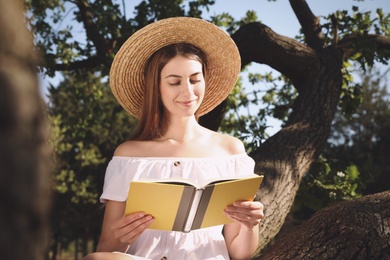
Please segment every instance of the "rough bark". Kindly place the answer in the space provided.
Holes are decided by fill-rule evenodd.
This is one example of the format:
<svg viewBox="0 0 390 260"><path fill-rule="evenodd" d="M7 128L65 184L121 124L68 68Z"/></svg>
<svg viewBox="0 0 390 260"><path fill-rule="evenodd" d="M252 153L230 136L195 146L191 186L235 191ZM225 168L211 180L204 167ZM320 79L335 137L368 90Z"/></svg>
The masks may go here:
<svg viewBox="0 0 390 260"><path fill-rule="evenodd" d="M275 244L269 247L265 253L255 259L270 259L274 260L283 259L331 259L335 260L360 259L390 259L390 191L386 191L381 193L370 195L354 201L340 203L322 210L318 212L303 225L291 230L280 238Z"/></svg>
<svg viewBox="0 0 390 260"><path fill-rule="evenodd" d="M339 99L342 83L341 70L346 48L339 48L335 45L327 47L323 47L321 35L318 31L318 22L308 8L304 0L291 0L290 2L304 30L305 36L308 42L304 44L277 34L263 24L255 23L244 25L232 36L240 51L243 67L252 61L269 65L289 78L293 83L299 94L293 105L292 112L285 127L269 139L256 151L250 155L256 160L256 173L266 175L257 197L265 206L265 217L260 226L260 238L259 253L272 240L281 228L290 209L303 176L322 151L328 137ZM279 252L276 248L270 251L274 253L270 259L303 259L289 256L299 256L300 251L312 250L308 245L302 242L300 247L291 248L292 252L285 251ZM310 237L312 244L326 245L323 240L336 240L343 244L343 242L330 235L321 237ZM350 252L360 245L357 240L350 243L344 243L346 251ZM292 240L276 241L278 248L285 248ZM338 221L333 223L335 231L344 227L346 223ZM320 216L312 220L319 226L324 220ZM382 247L371 248L381 255ZM324 254L321 259L333 259ZM328 212L332 212L338 208L331 208ZM359 205L351 203L351 208ZM372 237L379 236L374 233Z"/></svg>
<svg viewBox="0 0 390 260"><path fill-rule="evenodd" d="M43 103L39 94L37 73L35 64L36 60L33 56L32 37L23 22L24 20L21 1L0 0L0 134L0 231L0 250L2 259L42 259L46 246L48 226L49 193L50 183L48 161L49 150L47 146L47 129L43 112Z"/></svg>
<svg viewBox="0 0 390 260"><path fill-rule="evenodd" d="M285 127L265 142L258 150L250 155L256 160L256 172L266 176L257 196L265 206L265 217L260 227L260 250L277 234L283 224L293 202L301 180L313 161L319 156L326 142L339 98L342 82L341 72L342 54L334 48L329 48L316 51L310 47L279 35L273 32L267 27L258 23L254 23L241 27L233 37L243 57L243 66L252 61L270 64L281 72L290 77L299 93L298 97L294 103L292 112ZM251 35L250 39L246 35Z"/></svg>

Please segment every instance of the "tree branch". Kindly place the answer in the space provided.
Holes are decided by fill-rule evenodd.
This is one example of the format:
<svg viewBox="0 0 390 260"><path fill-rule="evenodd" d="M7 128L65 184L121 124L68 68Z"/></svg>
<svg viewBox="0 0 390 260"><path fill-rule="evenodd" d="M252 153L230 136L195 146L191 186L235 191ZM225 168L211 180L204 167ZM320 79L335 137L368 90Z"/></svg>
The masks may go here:
<svg viewBox="0 0 390 260"><path fill-rule="evenodd" d="M96 55L98 56L93 56L86 59L69 63L57 64L54 65L53 68L54 71L65 71L81 69L94 68L103 63L105 62L106 56L100 56Z"/></svg>
<svg viewBox="0 0 390 260"><path fill-rule="evenodd" d="M372 34L368 35L355 34L351 34L346 36L337 43L337 48L343 52L343 59L345 60L356 54L360 52L365 53L368 49L372 52L381 52L382 57L389 59L390 57L390 37L388 37L381 35ZM361 51L364 49L365 51Z"/></svg>
<svg viewBox="0 0 390 260"><path fill-rule="evenodd" d="M301 81L309 68L311 68L313 64L318 63L318 57L315 50L290 38L277 34L264 24L258 23L250 23L243 26L232 35L232 38L236 43L240 52L242 68L251 62L255 62L268 65L294 81Z"/></svg>
<svg viewBox="0 0 390 260"><path fill-rule="evenodd" d="M103 37L100 33L93 20L93 12L86 1L80 0L76 2L71 1L78 6L82 22L86 31L86 36L88 40L92 41L96 49L96 55L86 58L86 59L68 63L56 64L51 68L55 71L62 71L78 69L82 69L93 68L103 63L106 58L106 54L111 53L115 46L116 41L112 39L107 39Z"/></svg>
<svg viewBox="0 0 390 260"><path fill-rule="evenodd" d="M339 98L342 84L341 68L342 64L342 59L340 51L334 48L325 48L316 50L297 41L277 34L265 25L258 23L252 23L241 27L232 37L238 46L242 60L242 67L252 61L269 65L291 79L299 93L298 98L294 101L292 112L285 127L265 142L255 151L251 155L256 162L255 172L266 176L259 191L258 197L265 206L265 217L259 228L260 234L260 246L259 250L271 240L283 224L286 216L290 209L302 178L312 163L320 154L327 140Z"/></svg>
<svg viewBox="0 0 390 260"><path fill-rule="evenodd" d="M226 111L226 99L222 102L210 112L204 115L199 118L199 123L203 126L214 131L217 131L222 121Z"/></svg>
<svg viewBox="0 0 390 260"><path fill-rule="evenodd" d="M390 255L389 241L390 237L389 233L390 227L389 217L390 215L390 191L380 193L366 196L361 199L340 203L317 212L314 216L302 225L291 230L283 236L261 256L256 259L368 259L383 259Z"/></svg>
<svg viewBox="0 0 390 260"><path fill-rule="evenodd" d="M99 32L93 20L93 12L86 1L80 0L76 3L79 9L81 18L85 29L86 30L87 38L88 39L92 41L96 49L97 55L101 55L105 54L113 49L113 41L108 40L103 37Z"/></svg>
<svg viewBox="0 0 390 260"><path fill-rule="evenodd" d="M305 36L307 45L316 50L322 49L324 44L321 29L320 19L313 14L305 0L290 0L290 4L302 28L302 30Z"/></svg>

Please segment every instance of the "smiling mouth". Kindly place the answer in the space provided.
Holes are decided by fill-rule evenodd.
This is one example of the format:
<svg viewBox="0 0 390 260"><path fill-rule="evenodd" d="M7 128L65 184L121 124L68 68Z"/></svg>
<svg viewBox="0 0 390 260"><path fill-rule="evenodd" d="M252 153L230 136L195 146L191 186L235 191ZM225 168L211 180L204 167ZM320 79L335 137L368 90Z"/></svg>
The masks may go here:
<svg viewBox="0 0 390 260"><path fill-rule="evenodd" d="M186 101L178 101L178 103L185 106L189 106L193 105L196 101L196 99L192 100Z"/></svg>

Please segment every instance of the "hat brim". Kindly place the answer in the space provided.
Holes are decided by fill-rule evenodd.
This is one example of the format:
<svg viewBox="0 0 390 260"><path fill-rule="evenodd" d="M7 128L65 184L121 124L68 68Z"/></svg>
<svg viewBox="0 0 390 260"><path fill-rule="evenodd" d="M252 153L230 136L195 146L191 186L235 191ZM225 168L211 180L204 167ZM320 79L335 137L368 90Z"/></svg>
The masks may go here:
<svg viewBox="0 0 390 260"><path fill-rule="evenodd" d="M239 52L236 45L229 35L220 28L213 24L197 18L183 17L177 17L164 19L148 25L134 33L121 47L117 53L113 61L110 72L110 84L113 94L124 109L136 118L140 118L142 114L142 109L144 90L144 68L147 61L156 51L163 47L171 44L183 42L191 44L199 48L206 54L207 64L207 76L205 96L198 112L200 116L209 112L224 100L229 95L237 80L241 67L241 62Z"/></svg>

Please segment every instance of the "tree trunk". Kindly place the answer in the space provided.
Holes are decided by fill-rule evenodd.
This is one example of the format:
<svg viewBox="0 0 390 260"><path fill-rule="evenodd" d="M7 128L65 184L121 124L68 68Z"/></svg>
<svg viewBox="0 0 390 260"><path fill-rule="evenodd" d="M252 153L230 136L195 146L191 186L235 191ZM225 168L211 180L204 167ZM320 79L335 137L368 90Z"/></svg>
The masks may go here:
<svg viewBox="0 0 390 260"><path fill-rule="evenodd" d="M0 250L2 259L43 259L46 250L48 234L48 213L50 197L49 152L47 141L47 127L43 111L43 103L39 94L37 73L32 44L32 37L25 25L21 1L0 0L0 141L0 189L1 193L0 200Z"/></svg>
<svg viewBox="0 0 390 260"><path fill-rule="evenodd" d="M302 225L291 230L280 238L276 243L268 248L264 253L254 259L270 259L274 260L283 259L330 259L334 260L363 259L390 259L390 191L380 193L366 196L360 199L352 201L340 203L317 212L314 216Z"/></svg>
<svg viewBox="0 0 390 260"><path fill-rule="evenodd" d="M307 44L303 44L284 36L277 34L262 23L253 23L242 26L232 37L239 49L243 67L252 62L268 65L290 79L298 93L285 127L269 139L250 155L256 160L256 173L266 176L256 197L265 205L265 217L259 227L259 252L272 240L281 228L292 205L301 180L311 165L321 153L328 137L339 99L342 85L342 75L341 71L344 55L343 49L335 45L326 46L322 39L318 17L315 17L304 0L289 0L304 31ZM302 226L302 230L309 230L307 235L301 237L301 242L297 243L298 236L290 236L284 242L277 240L275 245L264 258L269 259L309 259L313 258L326 259L355 259L378 259L382 256L389 256L389 227L388 192L337 207L333 207L324 211L328 216L316 217L310 222ZM339 213L344 206L349 213L359 211L361 207L369 207L374 221L378 217L376 231L372 231L372 223L368 221L355 221L349 224ZM339 240L339 235L356 230L363 230L358 239L343 240L346 236ZM318 234L318 228L326 222L328 228L332 227L331 232ZM374 242L370 243L364 237L364 232L372 232L367 236ZM337 215L341 218L328 222L331 215ZM377 202L375 209L371 207L372 201ZM339 253L342 248L344 254ZM306 255L306 250L311 252ZM290 244L298 246L286 246ZM364 214L360 213L359 218Z"/></svg>
<svg viewBox="0 0 390 260"><path fill-rule="evenodd" d="M242 67L253 61L266 62L284 74L289 76L299 94L294 103L293 108L285 127L276 134L270 138L255 151L251 155L256 162L256 173L265 175L265 177L256 197L265 205L265 216L260 226L260 243L259 250L265 247L278 232L283 224L292 205L301 180L306 172L322 151L328 137L338 102L342 84L341 69L342 60L339 52L332 48L316 51L307 46L277 34L264 25L257 23L252 23L241 27L232 37L235 41L242 56ZM283 60L289 61L285 63L279 62Z"/></svg>

